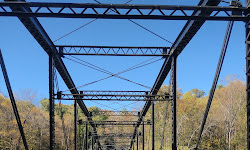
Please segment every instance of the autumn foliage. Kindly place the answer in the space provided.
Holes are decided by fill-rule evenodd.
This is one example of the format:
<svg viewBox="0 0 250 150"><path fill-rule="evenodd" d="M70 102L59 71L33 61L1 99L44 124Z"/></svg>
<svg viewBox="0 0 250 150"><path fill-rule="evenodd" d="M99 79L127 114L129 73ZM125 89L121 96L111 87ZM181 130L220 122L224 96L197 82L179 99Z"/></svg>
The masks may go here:
<svg viewBox="0 0 250 150"><path fill-rule="evenodd" d="M244 82L231 76L224 80L224 83L217 87L202 138L199 148L210 150L218 149L233 150L246 150L246 87ZM178 90L177 111L178 148L184 150L192 149L195 147L208 98L204 92L198 89L191 90L183 94L180 89ZM49 149L49 126L48 99L42 99L39 106L34 105L32 102L24 100L17 100L17 104L21 119L23 123L26 137L30 149L39 150L45 150ZM0 95L0 149L24 149L13 112L10 100L2 95ZM56 121L56 127L55 131L56 135L56 149L73 149L74 128L73 123L73 105L66 105L57 103L55 107ZM164 150L171 149L171 102L160 101L155 104L155 149L160 150L160 146ZM102 110L97 107L88 108L95 114L93 120L138 120L132 116L128 116L122 119L116 116L109 116L97 115ZM111 132L134 132L134 127L108 127L98 126L98 133L104 134ZM145 126L145 146L146 150L151 149L151 126ZM79 128L78 137L78 146L83 147L83 143L85 131L85 126L83 125ZM79 119L85 120L86 119L79 108ZM151 108L144 119L151 119ZM164 85L161 91L168 92L168 86ZM139 142L140 144L140 149L142 149L142 140L140 136ZM164 123L165 123L164 137L162 136ZM142 133L142 127L138 130ZM88 130L91 131L91 126Z"/></svg>

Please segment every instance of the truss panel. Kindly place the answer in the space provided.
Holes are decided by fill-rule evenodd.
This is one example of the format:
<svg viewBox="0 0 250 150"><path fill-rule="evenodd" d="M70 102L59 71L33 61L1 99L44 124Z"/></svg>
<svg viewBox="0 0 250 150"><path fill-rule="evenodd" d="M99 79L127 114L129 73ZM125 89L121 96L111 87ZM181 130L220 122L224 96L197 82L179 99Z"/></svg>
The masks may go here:
<svg viewBox="0 0 250 150"><path fill-rule="evenodd" d="M170 100L169 98L169 94L163 95L148 95L148 92L146 91L80 91L81 94L63 94L60 92L58 92L55 98L55 99L66 100L96 100L115 101L165 101Z"/></svg>
<svg viewBox="0 0 250 150"><path fill-rule="evenodd" d="M49 17L72 18L91 18L114 19L148 19L171 20L209 20L240 21L244 21L245 17L241 16L243 15L247 9L246 8L230 7L206 6L181 6L159 5L129 5L107 4L97 4L75 3L41 3L15 2L2 2L0 5L0 16L8 16L43 17ZM31 8L32 12L9 11L8 6L12 7L16 7ZM204 16L193 15L194 12L201 12L205 14L209 14ZM213 11L213 15L210 15Z"/></svg>
<svg viewBox="0 0 250 150"><path fill-rule="evenodd" d="M171 47L124 47L98 46L67 46L59 45L61 46L56 46L61 56L68 55L92 55L111 56L160 56L164 57L168 56L168 52L170 48Z"/></svg>

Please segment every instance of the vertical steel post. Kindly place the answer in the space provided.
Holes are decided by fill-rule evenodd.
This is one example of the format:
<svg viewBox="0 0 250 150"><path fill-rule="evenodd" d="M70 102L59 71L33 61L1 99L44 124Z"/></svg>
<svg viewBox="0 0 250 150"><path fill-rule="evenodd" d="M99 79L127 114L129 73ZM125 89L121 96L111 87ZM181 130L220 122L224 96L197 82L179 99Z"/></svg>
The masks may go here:
<svg viewBox="0 0 250 150"><path fill-rule="evenodd" d="M144 146L145 143L144 139L145 141L145 135L144 137L145 132L144 123L144 119L143 117L142 130L142 150L146 149L145 148L145 144Z"/></svg>
<svg viewBox="0 0 250 150"><path fill-rule="evenodd" d="M250 21L249 18L246 22L246 42L245 40L246 46L246 80L247 84L246 82L247 90L246 88L247 94L247 107L246 105L247 109L247 149L250 150ZM249 8L249 4L250 0L246 0L246 7ZM247 14L246 15L247 17L250 13L249 13Z"/></svg>
<svg viewBox="0 0 250 150"><path fill-rule="evenodd" d="M85 138L86 138L83 130L83 126L81 130L82 130L82 135L83 133L82 137L82 141L81 144L82 142L81 150L84 150L85 148Z"/></svg>
<svg viewBox="0 0 250 150"><path fill-rule="evenodd" d="M137 150L139 150L139 129L137 127Z"/></svg>
<svg viewBox="0 0 250 150"><path fill-rule="evenodd" d="M74 149L77 150L77 100L75 100L74 103Z"/></svg>
<svg viewBox="0 0 250 150"><path fill-rule="evenodd" d="M15 100L12 90L8 76L6 68L4 62L3 57L1 52L1 48L0 50L0 62L2 70L3 75L5 80L6 85L9 95L12 106L16 119L19 129L22 139L25 149L28 150L28 147L24 132L22 124L18 111L15 101Z"/></svg>
<svg viewBox="0 0 250 150"><path fill-rule="evenodd" d="M152 121L152 150L156 149L155 148L155 132L154 134L155 130L154 132L155 126L155 122L154 118L155 120L154 113L154 108L155 110L154 106L155 108L154 104L155 106L154 101L151 101L152 105L151 104L152 108L152 115L151 113Z"/></svg>
<svg viewBox="0 0 250 150"><path fill-rule="evenodd" d="M53 53L50 53L49 56L49 107L50 123L50 150L53 150L54 149L55 137L55 128L54 111L54 95L53 97L54 91L54 70L53 57Z"/></svg>
<svg viewBox="0 0 250 150"><path fill-rule="evenodd" d="M92 149L90 150L93 150L94 147L94 143L93 139L94 141L93 134L93 130L92 128L91 139L91 147Z"/></svg>
<svg viewBox="0 0 250 150"><path fill-rule="evenodd" d="M177 109L176 94L177 94L176 87L176 60L177 58L175 54L172 55L171 73L171 87L172 85L171 89L172 93L171 92L172 96L172 150L177 150L177 116L176 118Z"/></svg>
<svg viewBox="0 0 250 150"><path fill-rule="evenodd" d="M86 150L88 150L88 122L86 120L85 131L85 144Z"/></svg>
<svg viewBox="0 0 250 150"><path fill-rule="evenodd" d="M81 133L81 128L80 123L79 121L78 129L79 137L78 135L79 143L79 150L82 149L82 143L81 140L82 142L81 138L82 140Z"/></svg>

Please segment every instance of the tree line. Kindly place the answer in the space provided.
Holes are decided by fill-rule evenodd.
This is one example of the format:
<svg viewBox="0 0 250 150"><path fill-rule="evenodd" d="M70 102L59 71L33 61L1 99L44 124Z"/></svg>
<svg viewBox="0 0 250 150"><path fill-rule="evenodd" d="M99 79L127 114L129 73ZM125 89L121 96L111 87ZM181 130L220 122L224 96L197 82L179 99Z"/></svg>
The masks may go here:
<svg viewBox="0 0 250 150"><path fill-rule="evenodd" d="M204 130L199 149L215 150L213 149L238 150L243 150L247 148L246 133L246 87L245 82L232 76L230 76L225 79L223 84L218 86L216 90L210 111ZM208 98L204 91L197 89L193 89L185 93L178 89L177 104L177 123L178 149L185 150L194 149L196 144ZM24 100L17 100L18 109L24 128L25 135L30 149L39 150L45 150L49 149L49 99L42 99L39 107L30 101ZM0 149L8 149L13 150L24 149L10 101L7 97L0 95ZM55 145L57 150L69 150L74 148L74 106L57 103L55 106ZM171 101L160 101L155 103L155 150L166 150L171 149ZM119 117L115 115L104 115L101 113L102 109L95 106L88 108L92 113L94 121L113 120L125 120L136 121L137 117L126 115ZM98 134L117 133L132 133L135 127L124 126L97 126ZM85 124L78 124L78 146L79 150L86 149L85 144ZM145 149L150 150L152 140L151 125L145 126ZM128 142L126 145L130 144L130 139L116 139L110 137L99 140L104 143L121 142ZM84 122L86 118L78 107L78 119ZM163 85L160 92L168 92L168 85ZM151 120L151 108L145 117L145 120ZM139 140L139 149L142 149L142 138L140 135ZM91 127L88 126L89 135L93 134ZM89 149L91 149L91 137L88 140ZM126 109L122 109L124 114L130 113ZM138 132L142 132L141 126Z"/></svg>

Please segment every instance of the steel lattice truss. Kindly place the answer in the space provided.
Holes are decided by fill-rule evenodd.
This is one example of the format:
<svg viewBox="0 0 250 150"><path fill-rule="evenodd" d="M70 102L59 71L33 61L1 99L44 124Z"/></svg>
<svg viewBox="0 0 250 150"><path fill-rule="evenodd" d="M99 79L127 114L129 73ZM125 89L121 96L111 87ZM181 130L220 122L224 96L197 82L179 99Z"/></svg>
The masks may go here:
<svg viewBox="0 0 250 150"><path fill-rule="evenodd" d="M130 146L131 145L103 145L102 148L112 147L111 146L113 147L120 148L126 148Z"/></svg>
<svg viewBox="0 0 250 150"><path fill-rule="evenodd" d="M113 146L131 150L136 140L138 146L139 136L144 144L144 125L152 125L152 149L154 149L154 101L172 101L172 149L177 150L176 97L176 60L178 56L207 20L230 21L228 30L230 33L230 24L232 27L232 21L242 21L246 22L247 36L246 35L247 59L247 127L248 150L250 150L250 72L250 55L250 40L249 13L250 15L249 0L246 1L246 5L244 8L241 3L233 0L228 7L217 6L222 2L219 0L201 0L197 6L181 6L159 5L127 5L72 3L46 3L28 2L16 0L5 0L5 2L0 2L0 16L13 16L18 17L23 24L49 56L49 72L50 76L49 80L50 102L50 149L54 150L54 99L67 100L75 100L75 113L74 117L75 135L75 150L77 141L76 132L77 134L77 116L76 105L77 103L86 117L86 121L79 120L79 125L85 125L86 144L88 144L88 137L90 134L92 143L96 143L98 150ZM171 47L125 47L103 46L84 46L62 45L56 46L52 41L36 17L78 18L122 19L183 20L188 20ZM159 56L163 57L164 61L163 65L150 91L78 91L62 59L66 55L82 55L137 56ZM133 101L145 101L145 104L139 112L135 111L115 111L105 110L92 114L85 105L84 100ZM135 132L129 133L106 133L102 135L98 133L98 127L110 126L131 126ZM58 92L56 95L54 92L54 66L71 92L69 93ZM135 117L137 121L126 120L124 121L93 121L92 117L97 115L112 116L128 116ZM170 93L166 93L158 95L160 88L169 72L171 72L171 78ZM143 121L150 107L152 107L152 119L147 121ZM112 138L116 140L111 144L105 144L105 138ZM210 99L204 116L208 114L212 99ZM122 145L120 140L128 139L128 145ZM24 143L27 143L23 132L21 132L22 127L19 127ZM92 131L88 132L88 125L92 126ZM219 75L221 67L215 73ZM142 125L142 133L139 133L139 129ZM202 124L207 121L205 116ZM229 39L229 35L224 39ZM199 141L202 133L201 129ZM196 147L198 148L199 140ZM228 42L224 40L224 44ZM215 86L218 83L214 82Z"/></svg>
<svg viewBox="0 0 250 150"><path fill-rule="evenodd" d="M58 49L60 55L95 55L114 56L164 56L164 57L168 56L168 50L171 48L167 47L120 47L100 46L65 46L59 45L61 46L56 46Z"/></svg>
<svg viewBox="0 0 250 150"><path fill-rule="evenodd" d="M114 136L110 138L114 139L115 140L108 143L103 142L108 138L110 137L104 137L102 136L100 137L101 145L105 147L105 146L109 145L113 145L117 148L121 147L121 146L125 148L127 148L130 146L128 145L124 145L127 144L130 142L131 138L132 137L126 136Z"/></svg>
<svg viewBox="0 0 250 150"><path fill-rule="evenodd" d="M103 137L129 137L133 135L133 133L108 133L110 134L105 133L107 134L97 135L97 134L94 136Z"/></svg>
<svg viewBox="0 0 250 150"><path fill-rule="evenodd" d="M111 4L113 5L105 4L89 4L67 3L33 3L21 2L23 3L7 2L9 3L3 2L5 3L0 3L0 15L5 16L15 16L38 17L52 17L75 18L95 18L118 19L152 19L175 20L231 20L244 21L245 17L241 16L248 10L245 8L224 7L202 6L204 7L196 6L198 7L190 6L170 6L166 5L162 6L144 5L119 5ZM28 7L33 11L29 12L12 11L6 8L6 6L17 7ZM205 14L209 14L214 11L214 13L210 15L196 16L193 15L193 12L197 12L201 11Z"/></svg>
<svg viewBox="0 0 250 150"><path fill-rule="evenodd" d="M113 136L112 138L116 141L112 143L117 143L115 142L120 143L129 143L131 140L132 135L131 137L129 136ZM106 138L108 138L108 136L97 136L99 137L99 141L103 143ZM122 142L120 141L117 140L122 140Z"/></svg>
<svg viewBox="0 0 250 150"><path fill-rule="evenodd" d="M108 111L103 111L105 110L101 111L97 112L99 113L94 113L93 116L96 116L100 115L105 116L138 116L139 114L139 112L137 111L110 111L112 110Z"/></svg>
<svg viewBox="0 0 250 150"><path fill-rule="evenodd" d="M138 121L87 121L86 123L90 124L92 123L96 125L103 125L101 126L107 125L105 126L109 125L113 126L115 125L130 126L135 126L137 122ZM143 122L142 123L142 124L147 125L151 125L151 122L147 121Z"/></svg>
<svg viewBox="0 0 250 150"><path fill-rule="evenodd" d="M80 91L80 94L63 94L60 92L57 93L57 97L55 97L55 99L68 100L96 100L115 101L163 101L170 100L169 98L169 94L161 95L148 95L149 91ZM74 98L77 97L79 98Z"/></svg>

